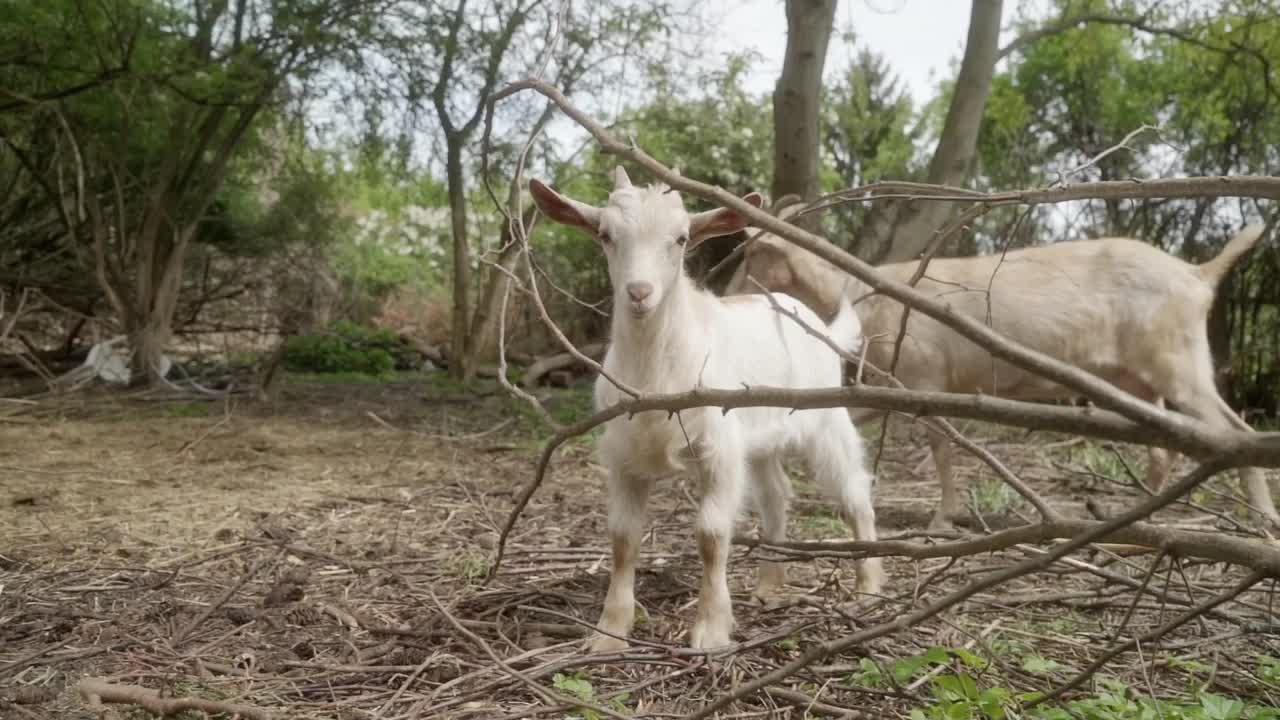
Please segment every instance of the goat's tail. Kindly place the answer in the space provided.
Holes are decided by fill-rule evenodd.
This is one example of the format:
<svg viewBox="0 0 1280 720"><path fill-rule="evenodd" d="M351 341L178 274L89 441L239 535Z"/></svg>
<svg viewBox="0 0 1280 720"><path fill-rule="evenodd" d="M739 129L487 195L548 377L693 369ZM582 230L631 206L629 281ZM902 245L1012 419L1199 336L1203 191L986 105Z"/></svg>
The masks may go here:
<svg viewBox="0 0 1280 720"><path fill-rule="evenodd" d="M1254 223L1241 230L1227 243L1219 254L1212 259L1196 267L1196 272L1206 281L1216 288L1221 279L1228 273L1239 259L1253 248L1263 234L1266 225L1259 223Z"/></svg>
<svg viewBox="0 0 1280 720"><path fill-rule="evenodd" d="M862 325L849 296L846 292L841 294L836 314L827 328L828 334L836 344L847 352L854 354L860 351L863 340Z"/></svg>

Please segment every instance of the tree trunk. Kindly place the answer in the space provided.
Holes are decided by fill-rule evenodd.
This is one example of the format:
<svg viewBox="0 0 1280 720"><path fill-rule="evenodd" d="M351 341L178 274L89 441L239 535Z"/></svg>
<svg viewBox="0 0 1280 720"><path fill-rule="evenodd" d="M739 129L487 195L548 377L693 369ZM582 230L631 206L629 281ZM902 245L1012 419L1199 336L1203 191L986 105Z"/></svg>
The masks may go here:
<svg viewBox="0 0 1280 720"><path fill-rule="evenodd" d="M161 378L161 361L165 348L173 336L169 321L153 311L147 318L139 318L140 322L129 334L129 346L132 351L130 386L150 385Z"/></svg>
<svg viewBox="0 0 1280 720"><path fill-rule="evenodd" d="M793 193L807 200L817 196L819 189L818 177L820 137L820 112L823 70L829 41L834 22L836 0L786 0L787 38L783 67L773 95L773 110L775 133L775 167L771 191L774 199Z"/></svg>
<svg viewBox="0 0 1280 720"><path fill-rule="evenodd" d="M499 245L502 249L496 262L497 266L503 268L506 272L495 269L489 269L489 278L482 297L476 307L464 351L457 358L456 364L462 365L462 379L467 383L474 379L482 357L496 338L495 334L503 296L511 282L509 275L520 256L522 246L512 238L509 225L504 225L500 235ZM531 204L525 211L521 222L528 232L532 230L531 224L537 207Z"/></svg>
<svg viewBox="0 0 1280 720"><path fill-rule="evenodd" d="M456 377L462 378L464 363L460 360L465 354L468 342L470 314L471 270L471 257L467 226L465 189L462 162L462 146L464 137L451 133L447 140L447 179L453 246L453 298L451 356L455 359L450 364L450 373Z"/></svg>
<svg viewBox="0 0 1280 720"><path fill-rule="evenodd" d="M1002 0L973 0L965 51L944 125L929 166L927 183L957 185L963 184L972 168L977 142L997 58L1000 21L1002 14ZM915 259L928 246L935 233L946 220L952 208L949 203L925 202L903 205L893 201L877 204L868 217L867 228L879 240L871 246L885 248L886 255L879 260L891 262Z"/></svg>

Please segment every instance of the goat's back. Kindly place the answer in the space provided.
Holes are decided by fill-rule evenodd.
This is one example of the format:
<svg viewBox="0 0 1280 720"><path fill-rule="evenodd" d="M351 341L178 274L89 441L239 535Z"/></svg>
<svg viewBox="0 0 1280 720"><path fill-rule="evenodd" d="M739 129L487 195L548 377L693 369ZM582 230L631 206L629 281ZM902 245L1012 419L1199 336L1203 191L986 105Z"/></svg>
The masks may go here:
<svg viewBox="0 0 1280 720"><path fill-rule="evenodd" d="M1099 238L1017 250L1000 255L932 260L917 288L1023 344L1111 379L1147 381L1142 372L1156 354L1175 348L1187 348L1204 335L1204 323L1214 292L1191 265L1142 242L1125 238ZM912 312L898 374L909 386L913 378L931 378L936 385L939 365L947 368L943 390L992 392L1009 396L1053 397L1061 390L999 360L932 318ZM890 298L871 298L862 314L865 334L873 341L867 355L876 365L889 364L903 306ZM918 261L881 266L880 270L904 282L916 271Z"/></svg>

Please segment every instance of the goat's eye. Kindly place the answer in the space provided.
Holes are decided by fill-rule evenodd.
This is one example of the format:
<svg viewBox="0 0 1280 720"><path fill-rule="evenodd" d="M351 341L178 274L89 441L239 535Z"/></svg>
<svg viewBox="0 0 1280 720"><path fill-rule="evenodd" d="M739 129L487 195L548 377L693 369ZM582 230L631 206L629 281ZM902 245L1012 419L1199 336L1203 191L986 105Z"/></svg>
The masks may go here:
<svg viewBox="0 0 1280 720"><path fill-rule="evenodd" d="M610 235L606 232L598 232L598 238L599 242L603 245L609 245L612 241Z"/></svg>
<svg viewBox="0 0 1280 720"><path fill-rule="evenodd" d="M687 243L689 238L688 238L687 234L682 234L677 237L676 241L677 245L681 246L685 246Z"/></svg>

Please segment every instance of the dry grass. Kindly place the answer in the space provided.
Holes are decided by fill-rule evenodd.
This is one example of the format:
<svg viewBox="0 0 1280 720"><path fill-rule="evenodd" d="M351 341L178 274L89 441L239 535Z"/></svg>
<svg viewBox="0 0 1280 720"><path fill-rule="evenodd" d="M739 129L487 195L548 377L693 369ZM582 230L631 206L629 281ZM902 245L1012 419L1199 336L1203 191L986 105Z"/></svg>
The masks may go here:
<svg viewBox="0 0 1280 720"><path fill-rule="evenodd" d="M663 648L681 646L697 595L698 565L688 543L693 511L687 487L656 493L637 592L644 611L636 637L665 647L641 647L611 658L590 657L579 649L584 624L594 621L608 580L602 493L587 443L573 444L558 457L552 480L518 525L502 572L484 586L497 528L532 469L537 439L515 405L489 388L479 399L442 383L415 381L392 384L288 384L275 404L166 403L95 396L45 408L33 422L0 426L0 717L92 717L73 690L80 677L99 676L160 690L271 708L300 718L499 717L536 708L548 718L571 714L493 665L480 642L560 699L590 687L594 702L631 714L662 718L690 711L738 681L768 671L811 643L889 619L1022 551L956 562L887 560L892 598L855 598L849 564L825 559L792 564L790 596L767 606L748 597L756 560L739 550L731 563L741 641L768 640L709 665ZM862 658L885 663L936 647L968 647L994 662L983 673L1011 689L1046 688L1050 680L1025 669L1029 657L1054 659L1059 681L1105 647L1134 594L1098 572L1141 580L1145 561L1093 556L1094 572L1063 565L975 599L924 626L875 642L772 693L740 704L737 717L803 717L804 698L820 697L812 715L856 706L867 717L901 717L930 700L928 685L873 683ZM1126 657L1108 672L1160 696L1185 691L1193 679L1220 693L1268 697L1252 671L1254 655L1280 655L1267 586L1170 637L1174 648ZM1115 455L1101 446L973 425L969 429L1069 515L1125 505L1136 495ZM899 426L882 462L877 508L883 534L921 529L937 496L922 430ZM798 472L793 538L841 534L811 484ZM984 522L993 527L1017 521L1018 506L986 486L980 466L964 457L957 475L972 488ZM1192 597L1201 599L1239 575L1217 565L1188 568ZM1153 627L1177 609L1177 601L1144 596L1129 624L1131 632ZM1211 528L1214 518L1183 507L1156 519ZM1158 572L1150 583L1159 592L1186 595L1182 574ZM1120 456L1139 472L1141 454L1126 448ZM1208 495L1203 502L1229 512L1227 501Z"/></svg>

